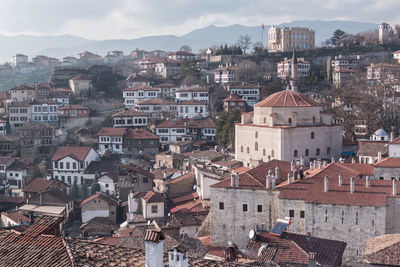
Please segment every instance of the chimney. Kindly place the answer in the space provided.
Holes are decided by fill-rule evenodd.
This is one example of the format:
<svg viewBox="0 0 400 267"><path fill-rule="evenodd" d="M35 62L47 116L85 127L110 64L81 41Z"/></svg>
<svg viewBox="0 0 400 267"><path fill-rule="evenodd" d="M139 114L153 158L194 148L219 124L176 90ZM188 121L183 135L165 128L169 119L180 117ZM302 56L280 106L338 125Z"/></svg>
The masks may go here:
<svg viewBox="0 0 400 267"><path fill-rule="evenodd" d="M355 183L354 177L351 177L350 182L350 193L354 193L354 189Z"/></svg>
<svg viewBox="0 0 400 267"><path fill-rule="evenodd" d="M353 157L352 156L351 163L355 163L355 158Z"/></svg>
<svg viewBox="0 0 400 267"><path fill-rule="evenodd" d="M394 133L392 130L390 133L390 141L393 141L394 139Z"/></svg>
<svg viewBox="0 0 400 267"><path fill-rule="evenodd" d="M342 186L343 184L343 179L342 175L339 175L338 178L339 186Z"/></svg>
<svg viewBox="0 0 400 267"><path fill-rule="evenodd" d="M313 171L313 162L310 162L310 169L309 167L310 171Z"/></svg>
<svg viewBox="0 0 400 267"><path fill-rule="evenodd" d="M392 182L393 196L396 196L397 194L397 179L393 179Z"/></svg>
<svg viewBox="0 0 400 267"><path fill-rule="evenodd" d="M318 166L319 169L322 169L322 163L323 162L319 161Z"/></svg>
<svg viewBox="0 0 400 267"><path fill-rule="evenodd" d="M146 232L144 239L145 243L145 251L146 267L163 267L163 242L165 238L163 234L160 230L150 229Z"/></svg>
<svg viewBox="0 0 400 267"><path fill-rule="evenodd" d="M332 155L331 159L331 163L335 163L335 159Z"/></svg>
<svg viewBox="0 0 400 267"><path fill-rule="evenodd" d="M188 249L185 247L181 245L177 245L171 250L170 250L168 254L169 258L169 267L187 267L189 266L188 261L188 257L187 253Z"/></svg>
<svg viewBox="0 0 400 267"><path fill-rule="evenodd" d="M300 165L303 166L304 166L304 156L301 156L300 159Z"/></svg>
<svg viewBox="0 0 400 267"><path fill-rule="evenodd" d="M291 172L293 172L295 168L295 163L293 159L291 162Z"/></svg>
<svg viewBox="0 0 400 267"><path fill-rule="evenodd" d="M378 151L378 157L377 161L380 162L382 159L382 155L381 151Z"/></svg>
<svg viewBox="0 0 400 267"><path fill-rule="evenodd" d="M317 165L317 163L315 159L313 162L313 169L316 169Z"/></svg>
<svg viewBox="0 0 400 267"><path fill-rule="evenodd" d="M367 176L366 179L366 187L370 187L370 176Z"/></svg>
<svg viewBox="0 0 400 267"><path fill-rule="evenodd" d="M266 177L266 189L270 189L272 180L272 171L270 170L268 170L268 173Z"/></svg>
<svg viewBox="0 0 400 267"><path fill-rule="evenodd" d="M236 176L234 172L232 172L231 175L231 187L236 187Z"/></svg>
<svg viewBox="0 0 400 267"><path fill-rule="evenodd" d="M272 189L275 189L276 183L276 177L273 177L271 178L272 182L272 187L271 185Z"/></svg>
<svg viewBox="0 0 400 267"><path fill-rule="evenodd" d="M291 184L291 173L288 173L288 184Z"/></svg>
<svg viewBox="0 0 400 267"><path fill-rule="evenodd" d="M328 176L325 176L324 181L324 192L328 192L328 185L329 181Z"/></svg>
<svg viewBox="0 0 400 267"><path fill-rule="evenodd" d="M315 252L309 252L309 267L316 267Z"/></svg>

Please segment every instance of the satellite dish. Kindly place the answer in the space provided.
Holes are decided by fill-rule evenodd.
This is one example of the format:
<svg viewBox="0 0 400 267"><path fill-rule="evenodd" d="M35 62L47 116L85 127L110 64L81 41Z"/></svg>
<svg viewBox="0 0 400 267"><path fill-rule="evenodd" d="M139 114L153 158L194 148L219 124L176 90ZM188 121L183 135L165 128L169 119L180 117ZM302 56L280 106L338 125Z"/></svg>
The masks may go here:
<svg viewBox="0 0 400 267"><path fill-rule="evenodd" d="M253 229L252 228L249 232L248 237L252 240L254 240L256 236L255 230Z"/></svg>

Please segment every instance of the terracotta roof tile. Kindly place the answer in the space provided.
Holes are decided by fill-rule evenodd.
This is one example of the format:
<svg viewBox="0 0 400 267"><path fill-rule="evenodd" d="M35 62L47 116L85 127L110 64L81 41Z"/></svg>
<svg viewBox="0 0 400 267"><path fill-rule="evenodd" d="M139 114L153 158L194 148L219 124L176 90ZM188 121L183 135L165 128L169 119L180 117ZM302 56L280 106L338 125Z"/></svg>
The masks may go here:
<svg viewBox="0 0 400 267"><path fill-rule="evenodd" d="M394 266L400 266L400 234L390 234L386 235L380 236L374 238L368 239L365 244L365 248L364 252L363 257L364 262L371 264L377 265Z"/></svg>
<svg viewBox="0 0 400 267"><path fill-rule="evenodd" d="M400 166L400 158L386 158L374 164L375 167L392 168L399 168Z"/></svg>
<svg viewBox="0 0 400 267"><path fill-rule="evenodd" d="M142 198L148 203L166 202L166 199L159 193L154 192L152 191L148 191Z"/></svg>
<svg viewBox="0 0 400 267"><path fill-rule="evenodd" d="M120 128L104 127L97 133L97 136L118 136L123 137L127 130L126 128Z"/></svg>
<svg viewBox="0 0 400 267"><path fill-rule="evenodd" d="M168 105L176 105L176 103L168 100L167 99L159 98L151 98L153 99L146 100L136 103L136 105Z"/></svg>
<svg viewBox="0 0 400 267"><path fill-rule="evenodd" d="M125 139L157 139L158 141L159 137L158 136L145 129L128 129Z"/></svg>
<svg viewBox="0 0 400 267"><path fill-rule="evenodd" d="M85 199L81 202L81 206L82 206L91 201L97 198L100 198L115 206L118 205L118 199L115 198L111 196L112 195L107 196L101 192L99 192Z"/></svg>
<svg viewBox="0 0 400 267"><path fill-rule="evenodd" d="M271 95L265 99L254 105L254 107L314 107L321 106L321 105L309 98L296 91L287 89L282 91L275 93Z"/></svg>
<svg viewBox="0 0 400 267"><path fill-rule="evenodd" d="M126 117L141 116L146 117L149 115L138 111L136 111L133 109L127 109L116 113L111 116L114 117Z"/></svg>
<svg viewBox="0 0 400 267"><path fill-rule="evenodd" d="M60 146L55 153L52 158L52 161L57 161L68 156L72 157L80 161L83 161L86 157L92 148L88 146Z"/></svg>

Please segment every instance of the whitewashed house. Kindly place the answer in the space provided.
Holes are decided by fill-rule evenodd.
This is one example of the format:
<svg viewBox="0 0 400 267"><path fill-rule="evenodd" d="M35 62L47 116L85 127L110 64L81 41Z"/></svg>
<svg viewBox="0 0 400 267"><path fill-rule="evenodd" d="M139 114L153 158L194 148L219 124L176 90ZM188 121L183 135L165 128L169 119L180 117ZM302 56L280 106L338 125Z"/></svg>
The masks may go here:
<svg viewBox="0 0 400 267"><path fill-rule="evenodd" d="M113 121L113 126L114 128L123 127L146 128L148 124L148 114L136 111L132 109L128 109L121 111L112 115Z"/></svg>
<svg viewBox="0 0 400 267"><path fill-rule="evenodd" d="M123 89L123 93L124 103L126 108L133 108L136 103L147 100L153 99L158 97L159 90L155 88L147 87L134 87L130 88L127 88Z"/></svg>
<svg viewBox="0 0 400 267"><path fill-rule="evenodd" d="M83 174L85 170L92 161L99 161L99 155L93 148L86 146L63 146L58 148L52 158L53 174L53 178L54 178L71 185L76 181L79 186L83 183Z"/></svg>
<svg viewBox="0 0 400 267"><path fill-rule="evenodd" d="M181 103L185 101L193 100L202 102L209 103L209 94L208 89L200 87L192 87L188 88L185 88L175 92L175 98L176 102Z"/></svg>
<svg viewBox="0 0 400 267"><path fill-rule="evenodd" d="M196 116L202 117L206 117L209 115L208 108L208 104L205 102L194 100L189 100L178 104L178 115L179 117L188 118L192 118Z"/></svg>
<svg viewBox="0 0 400 267"><path fill-rule="evenodd" d="M123 147L123 136L124 136L126 132L126 128L117 128L105 127L100 130L101 131L97 134L99 138L99 153L102 154L106 152L106 151L110 151L112 153L118 154L122 154L124 150Z"/></svg>
<svg viewBox="0 0 400 267"><path fill-rule="evenodd" d="M135 108L135 110L143 113L147 114L149 118L156 118L175 117L176 113L177 106L176 103L170 101L165 99L159 98L155 98L153 99L147 100L136 103Z"/></svg>
<svg viewBox="0 0 400 267"><path fill-rule="evenodd" d="M260 98L260 87L252 84L245 83L241 85L237 85L228 87L229 92L232 94L237 94L245 100L248 106L252 106L259 102Z"/></svg>
<svg viewBox="0 0 400 267"><path fill-rule="evenodd" d="M118 174L114 172L110 172L99 177L98 182L100 186L100 191L106 193L106 195L115 195L117 192Z"/></svg>
<svg viewBox="0 0 400 267"><path fill-rule="evenodd" d="M33 100L31 103L31 120L35 122L41 122L54 125L58 124L58 108L60 104L58 102L51 100Z"/></svg>

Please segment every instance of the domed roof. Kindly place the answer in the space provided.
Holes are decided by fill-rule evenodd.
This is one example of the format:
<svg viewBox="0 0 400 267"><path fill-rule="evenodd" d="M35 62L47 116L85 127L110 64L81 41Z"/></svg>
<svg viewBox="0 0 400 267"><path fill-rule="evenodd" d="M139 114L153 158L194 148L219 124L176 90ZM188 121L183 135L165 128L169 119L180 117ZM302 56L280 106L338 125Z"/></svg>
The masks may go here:
<svg viewBox="0 0 400 267"><path fill-rule="evenodd" d="M387 132L383 129L379 129L373 134L376 136L388 136Z"/></svg>
<svg viewBox="0 0 400 267"><path fill-rule="evenodd" d="M254 107L314 107L321 106L321 105L309 98L305 96L297 91L296 91L288 89L275 93L271 95L265 99L254 105Z"/></svg>

